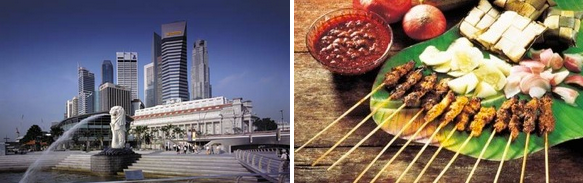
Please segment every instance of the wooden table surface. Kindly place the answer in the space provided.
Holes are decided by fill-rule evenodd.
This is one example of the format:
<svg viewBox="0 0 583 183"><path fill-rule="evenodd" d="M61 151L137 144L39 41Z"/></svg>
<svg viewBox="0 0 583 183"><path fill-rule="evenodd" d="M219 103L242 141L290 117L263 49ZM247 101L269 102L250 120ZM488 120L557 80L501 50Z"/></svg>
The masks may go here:
<svg viewBox="0 0 583 183"><path fill-rule="evenodd" d="M378 69L359 76L342 76L333 74L321 66L307 51L305 40L306 31L314 20L325 13L335 9L351 7L351 0L296 0L294 4L294 138L295 149L300 146L367 94L370 90ZM393 136L381 131L376 133L351 155L331 171L325 171L328 167L376 126L372 119L367 122L315 167L309 165L322 154L370 112L368 102L360 106L345 118L302 151L293 154L294 158L294 177L296 182L352 182L356 177ZM550 173L552 182L583 182L583 165L583 148L580 148L581 140L575 140L550 148ZM394 182L419 150L421 145L416 144L406 149L384 173L382 177L376 182ZM469 173L476 159L461 155L439 182L463 182ZM541 151L528 156L526 171L525 182L544 182L544 153ZM472 180L474 182L492 182L499 162L490 161L482 161ZM437 158L423 178L421 182L431 182L439 173L455 152L445 150L441 152ZM519 182L522 158L505 162L500 182ZM391 25L394 32L395 41L391 49L391 56L400 50L417 42L406 37L399 23ZM393 155L404 141L401 140L391 147L360 181L368 182ZM436 149L435 147L429 147L405 177L404 182L412 182ZM448 21L448 29L458 22L472 7L468 6L451 11L444 12Z"/></svg>

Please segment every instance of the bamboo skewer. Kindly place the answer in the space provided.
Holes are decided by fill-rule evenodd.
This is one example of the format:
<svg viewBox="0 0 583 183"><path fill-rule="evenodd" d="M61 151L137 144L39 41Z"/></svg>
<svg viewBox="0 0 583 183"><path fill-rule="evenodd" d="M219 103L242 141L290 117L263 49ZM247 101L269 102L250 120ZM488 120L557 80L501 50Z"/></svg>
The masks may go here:
<svg viewBox="0 0 583 183"><path fill-rule="evenodd" d="M382 173L396 158L412 141L422 130L424 128L432 121L426 121L422 126L418 128L418 129L409 139L397 152L381 169L370 182L374 182L379 178Z"/></svg>
<svg viewBox="0 0 583 183"><path fill-rule="evenodd" d="M506 156L510 145L512 141L512 136L510 136L509 135L508 140L503 153L499 166L494 180L494 183L497 183L498 181L499 176L501 172L501 170L505 161Z"/></svg>
<svg viewBox="0 0 583 183"><path fill-rule="evenodd" d="M388 100L386 100L373 109L373 111L362 120L346 134L329 149L312 163L311 166L314 166L330 153L332 151L345 140L353 133L363 124L375 114L381 107L382 106L389 102L390 100L386 99Z"/></svg>
<svg viewBox="0 0 583 183"><path fill-rule="evenodd" d="M545 132L545 173L546 183L549 183L550 181L549 173L548 156L548 132Z"/></svg>
<svg viewBox="0 0 583 183"><path fill-rule="evenodd" d="M434 183L436 183L445 173L458 156L463 148L466 146L473 136L471 135L468 136L468 137L463 143L459 149L456 153L452 158L441 172L433 182Z"/></svg>
<svg viewBox="0 0 583 183"><path fill-rule="evenodd" d="M369 138L381 128L386 123L390 120L406 106L405 103L398 108L386 119L382 122L366 136L353 147L339 159L334 163L327 169L328 171L330 170L343 160L361 145L366 140Z"/></svg>
<svg viewBox="0 0 583 183"><path fill-rule="evenodd" d="M319 132L313 137L311 138L305 143L293 152L297 152L296 153L312 142L314 140L330 128L335 124L337 123L349 113L364 102L385 85L386 84L382 83L380 85L375 88L368 94L360 100L354 105L345 112L339 117L331 123L327 125L324 129Z"/></svg>
<svg viewBox="0 0 583 183"><path fill-rule="evenodd" d="M444 146L440 146L433 155L417 177L414 182L418 182L422 176L434 160L442 149L444 148ZM447 136L445 141L447 141L452 137L456 130L452 129L452 130Z"/></svg>
<svg viewBox="0 0 583 183"><path fill-rule="evenodd" d="M412 166L418 159L420 156L431 142L436 135L441 129L445 125L439 125L429 138L428 140L414 158L409 164L399 177L396 182L400 182L404 176ZM456 131L454 130L453 130L451 131Z"/></svg>
<svg viewBox="0 0 583 183"><path fill-rule="evenodd" d="M403 127L391 140L377 155L373 160L372 162L367 165L367 166L358 176L353 182L354 183L358 182L362 177L374 164L380 157L394 142L412 123L421 113L422 115L423 110L421 110L413 116Z"/></svg>
<svg viewBox="0 0 583 183"><path fill-rule="evenodd" d="M526 162L528 154L528 147L529 143L530 133L526 133L526 139L523 157L522 168L521 170L520 183L523 183L524 181L524 176L526 164Z"/></svg>
<svg viewBox="0 0 583 183"><path fill-rule="evenodd" d="M496 134L496 130L493 130L491 135L487 141L484 147L480 153L480 154L469 175L467 179L466 178L466 183L469 183L474 173L477 168L477 167L485 152L485 151L489 145L491 141L495 135Z"/></svg>

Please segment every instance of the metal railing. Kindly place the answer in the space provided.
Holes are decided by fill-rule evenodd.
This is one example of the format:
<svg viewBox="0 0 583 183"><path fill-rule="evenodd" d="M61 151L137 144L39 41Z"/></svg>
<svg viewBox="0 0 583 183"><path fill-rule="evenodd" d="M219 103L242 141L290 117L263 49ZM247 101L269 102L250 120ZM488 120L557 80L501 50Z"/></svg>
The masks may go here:
<svg viewBox="0 0 583 183"><path fill-rule="evenodd" d="M239 150L235 151L235 157L242 165L251 170L262 175L265 178L273 182L282 182L286 181L285 177L281 177L282 173L283 174L289 177L289 161L278 159L280 158L270 157L261 153L264 152L274 152L278 149L274 148L263 148L265 149L245 150ZM274 173L281 175L277 177L268 175Z"/></svg>

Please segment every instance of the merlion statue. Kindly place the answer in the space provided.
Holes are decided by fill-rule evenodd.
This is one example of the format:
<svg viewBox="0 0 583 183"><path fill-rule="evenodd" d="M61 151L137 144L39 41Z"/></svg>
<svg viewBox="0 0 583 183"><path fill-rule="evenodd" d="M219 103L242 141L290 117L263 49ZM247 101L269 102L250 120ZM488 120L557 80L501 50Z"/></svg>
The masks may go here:
<svg viewBox="0 0 583 183"><path fill-rule="evenodd" d="M120 106L115 106L110 109L111 120L110 127L111 125L112 135L111 148L124 148L125 144L126 130L126 124L125 113L124 109Z"/></svg>

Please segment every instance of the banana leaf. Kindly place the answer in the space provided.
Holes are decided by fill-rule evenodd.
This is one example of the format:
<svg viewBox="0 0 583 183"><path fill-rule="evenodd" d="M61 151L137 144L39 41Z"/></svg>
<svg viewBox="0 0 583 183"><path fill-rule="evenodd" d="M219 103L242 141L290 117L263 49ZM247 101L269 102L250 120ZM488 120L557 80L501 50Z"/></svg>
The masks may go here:
<svg viewBox="0 0 583 183"><path fill-rule="evenodd" d="M555 96L552 108L556 122L555 130L549 134L549 145L553 146L569 140L583 138L583 120L579 117L583 116L583 96L578 97L575 103L578 107L567 104L559 97ZM454 27L438 37L412 46L404 49L395 55L387 59L376 78L372 88L375 88L382 83L385 73L389 72L393 67L403 64L411 60L416 61L417 65L422 65L418 57L426 47L432 45L436 47L440 50L446 50L449 45L455 40L460 37L458 25ZM450 123L449 125L442 129L432 141L432 145L442 146L446 149L460 153L467 156L478 157L487 140L492 132L491 124L486 127L480 136L471 139L464 149L460 149L461 144L469 136L469 132L456 132L451 139L445 142L445 137L453 128L454 123ZM378 107L382 107L373 117L374 121L379 124L386 120L393 110L402 105L402 101L396 101L384 102L389 94L386 90L380 90L372 96L370 102L371 109ZM509 134L506 132L496 134L482 158L490 160L501 160L502 156ZM514 159L522 157L526 138L526 134L521 133L516 140L512 142L505 160ZM389 133L394 134L403 126L407 123L408 118L397 115L394 119L385 123L383 129ZM530 141L528 149L529 154L537 152L544 148L544 136L540 136L533 133L530 136ZM562 9L575 10L583 10L583 4L577 1L557 0L558 7ZM496 96L483 100L482 106L495 106L497 109L505 99L502 92ZM426 127L422 133L415 140L418 142L426 142L431 134L435 129L437 125L434 121ZM583 52L583 35L577 35L577 46L568 49L563 53L579 53ZM402 138L410 138L410 134L412 134L421 123L422 120L418 120L407 130L403 134ZM418 110L412 109L406 109L404 113L410 117ZM580 88L576 88L562 84L564 86L575 89L580 93L582 92ZM529 99L529 97L519 93L521 99ZM487 58L490 53L486 51L482 50L483 54ZM449 76L441 75L440 78Z"/></svg>

